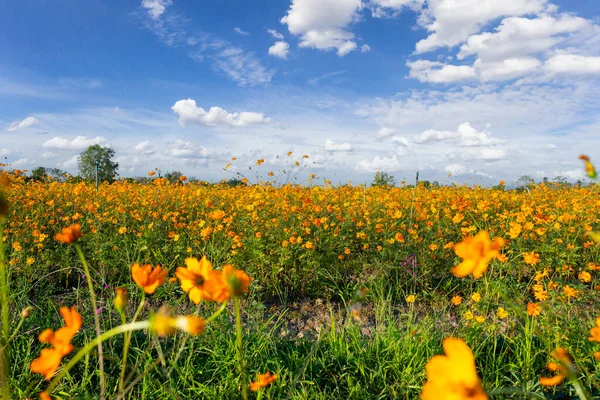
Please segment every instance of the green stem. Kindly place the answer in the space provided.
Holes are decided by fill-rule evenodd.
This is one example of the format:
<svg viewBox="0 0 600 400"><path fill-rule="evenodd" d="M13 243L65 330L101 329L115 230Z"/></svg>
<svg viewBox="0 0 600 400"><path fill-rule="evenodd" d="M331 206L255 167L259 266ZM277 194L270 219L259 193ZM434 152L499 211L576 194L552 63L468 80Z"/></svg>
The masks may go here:
<svg viewBox="0 0 600 400"><path fill-rule="evenodd" d="M239 297L236 297L235 300L236 328L237 336L237 349L240 368L241 381L242 395L243 400L247 400L248 396L247 392L244 359L242 337L241 310Z"/></svg>
<svg viewBox="0 0 600 400"><path fill-rule="evenodd" d="M124 386L124 381L125 373L127 365L127 360L128 354L131 338L131 332L129 332L124 335L124 348L123 353L122 366L119 381L119 391L122 391ZM145 303L145 293L142 289L142 298L134 316L131 322L133 323L136 322L137 318L141 312ZM124 324L125 318L124 314L121 314L122 320Z"/></svg>
<svg viewBox="0 0 600 400"><path fill-rule="evenodd" d="M20 329L25 319L25 318L22 317L19 322L17 326L10 337L9 337L7 341L4 345L3 348L7 348L9 343L12 341Z"/></svg>
<svg viewBox="0 0 600 400"><path fill-rule="evenodd" d="M2 399L10 399L10 388L8 382L8 350L10 314L8 300L8 290L9 292L6 267L4 260L4 247L2 237L4 226L4 221L2 216L0 216L0 296L2 327L2 333L0 343L0 385L2 389Z"/></svg>
<svg viewBox="0 0 600 400"><path fill-rule="evenodd" d="M227 303L228 302L224 302L218 310L209 317L206 321L207 324L211 322L215 319L226 309Z"/></svg>
<svg viewBox="0 0 600 400"><path fill-rule="evenodd" d="M98 310L96 300L95 294L89 268L82 251L80 247L76 244L74 244L80 259L83 265L86 276L87 283L89 288L91 300L92 304L97 336L101 336L101 330L99 318L97 311ZM100 374L100 399L103 400L104 399L105 387L104 364L102 346L102 341L98 341L97 345L98 347L98 351Z"/></svg>
<svg viewBox="0 0 600 400"><path fill-rule="evenodd" d="M96 346L106 340L122 333L138 330L148 329L150 326L150 321L139 321L141 322L130 323L125 325L121 325L117 327L105 332L91 341L76 354L61 371L60 373L53 378L46 390L49 394L59 382L69 371L75 364Z"/></svg>

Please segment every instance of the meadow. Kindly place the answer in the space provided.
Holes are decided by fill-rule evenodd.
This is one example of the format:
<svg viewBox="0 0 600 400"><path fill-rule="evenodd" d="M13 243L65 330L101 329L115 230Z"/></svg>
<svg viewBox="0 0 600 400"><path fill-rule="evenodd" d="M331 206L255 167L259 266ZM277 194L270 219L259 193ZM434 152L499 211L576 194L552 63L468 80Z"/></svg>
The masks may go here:
<svg viewBox="0 0 600 400"><path fill-rule="evenodd" d="M515 398L552 399L600 396L600 331L599 290L600 252L595 231L600 230L600 186L533 185L522 190L460 186L375 187L318 185L229 185L180 182L176 184L154 177L144 184L122 181L104 184L33 181L14 171L1 173L8 211L1 209L3 284L2 388L6 398L56 398L192 399L207 398L329 399L454 399ZM55 368L49 367L50 345L59 356ZM99 332L104 332L101 353L96 340Z"/></svg>

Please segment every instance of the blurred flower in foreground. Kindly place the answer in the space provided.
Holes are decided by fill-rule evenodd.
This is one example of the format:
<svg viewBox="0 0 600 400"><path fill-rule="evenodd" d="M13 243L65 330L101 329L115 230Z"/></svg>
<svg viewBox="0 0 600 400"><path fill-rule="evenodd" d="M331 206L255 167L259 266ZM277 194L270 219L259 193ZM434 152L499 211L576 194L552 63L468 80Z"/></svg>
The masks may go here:
<svg viewBox="0 0 600 400"><path fill-rule="evenodd" d="M591 327L590 336L588 339L590 341L594 341L600 343L600 317L596 319L596 326L592 328Z"/></svg>
<svg viewBox="0 0 600 400"><path fill-rule="evenodd" d="M52 345L52 348L46 348L42 349L40 356L31 363L30 368L31 372L43 374L46 380L50 380L52 376L58 368L63 357L70 353L74 349L70 342L74 335L78 332L82 324L81 316L74 308L63 307L59 310L66 324L55 332L50 329L44 330L39 336L39 341L43 343L48 343Z"/></svg>
<svg viewBox="0 0 600 400"><path fill-rule="evenodd" d="M488 264L491 260L499 255L499 250L504 246L504 240L498 236L491 242L487 231L482 231L473 237L468 237L461 242L455 245L454 250L457 256L461 257L463 260L459 265L453 268L451 272L458 277L464 277L472 273L474 278L480 278L487 269Z"/></svg>
<svg viewBox="0 0 600 400"><path fill-rule="evenodd" d="M552 354L552 356L560 361L560 363L553 362L549 362L546 367L553 372L558 372L558 374L552 377L547 378L542 376L540 379L540 384L543 386L555 386L561 383L566 378L567 374L567 368L571 365L571 361L566 350L563 348L557 348Z"/></svg>
<svg viewBox="0 0 600 400"><path fill-rule="evenodd" d="M585 167L586 173L589 177L593 179L597 179L597 174L595 168L591 162L590 161L589 157L585 155L580 155L579 158L585 162Z"/></svg>
<svg viewBox="0 0 600 400"><path fill-rule="evenodd" d="M197 316L180 316L176 317L170 316L165 310L161 310L151 318L151 330L153 331L158 335L164 337L176 333L174 332L178 329L193 336L198 335L204 331L207 322L202 318Z"/></svg>
<svg viewBox="0 0 600 400"><path fill-rule="evenodd" d="M257 381L250 383L250 387L251 391L258 391L258 390L267 386L274 382L278 377L278 375L276 374L271 374L268 370L266 373L257 375Z"/></svg>
<svg viewBox="0 0 600 400"><path fill-rule="evenodd" d="M81 224L74 224L62 229L62 231L55 235L55 239L63 243L68 244L72 243L78 240L81 236Z"/></svg>
<svg viewBox="0 0 600 400"><path fill-rule="evenodd" d="M443 348L446 355L437 355L432 357L429 361L426 366L427 381L423 387L421 398L424 400L453 400L466 399L479 400L488 399L483 389L475 368L475 363L473 355L470 349L465 342L457 338L446 338L443 342Z"/></svg>

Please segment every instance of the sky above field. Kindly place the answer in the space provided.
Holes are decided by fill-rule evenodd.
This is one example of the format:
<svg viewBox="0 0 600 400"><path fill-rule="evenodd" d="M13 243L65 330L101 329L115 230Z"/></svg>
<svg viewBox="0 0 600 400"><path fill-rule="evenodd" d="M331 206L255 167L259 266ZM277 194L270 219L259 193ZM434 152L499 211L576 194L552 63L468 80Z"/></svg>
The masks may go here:
<svg viewBox="0 0 600 400"><path fill-rule="evenodd" d="M297 158L306 167L303 174L313 173L336 182L369 182L376 170L412 180L418 169L421 179L492 184L502 179L510 183L525 173L537 179L563 176L573 180L585 178L579 153L600 161L600 0L232 0L208 1L178 0L36 0L4 1L0 8L0 156L16 168L55 167L76 173L78 154L92 143L114 147L121 176L144 175L155 167L164 172L175 170L207 181L232 177L262 158L261 173L286 169ZM229 172L222 169L232 157L237 158Z"/></svg>

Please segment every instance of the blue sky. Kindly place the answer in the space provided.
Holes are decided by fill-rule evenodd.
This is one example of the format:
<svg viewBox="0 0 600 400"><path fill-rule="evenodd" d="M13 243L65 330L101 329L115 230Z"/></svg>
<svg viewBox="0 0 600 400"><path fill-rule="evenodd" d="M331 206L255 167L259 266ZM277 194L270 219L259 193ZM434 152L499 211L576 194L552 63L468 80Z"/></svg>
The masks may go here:
<svg viewBox="0 0 600 400"><path fill-rule="evenodd" d="M337 181L369 182L375 171L386 171L402 179L420 171L423 179L485 183L516 180L519 176L584 178L578 156L581 152L600 160L600 104L596 97L600 87L600 3L595 1L495 0L318 0L196 2L191 0L61 1L28 0L3 3L0 23L0 152L15 168L54 167L76 172L78 154L88 145L97 143L114 147L122 176L141 175L157 167L212 181L233 176L221 169L233 157L237 158L232 170L243 171L258 158L265 158L261 172L285 168L285 152L309 156L304 174L314 173Z"/></svg>

